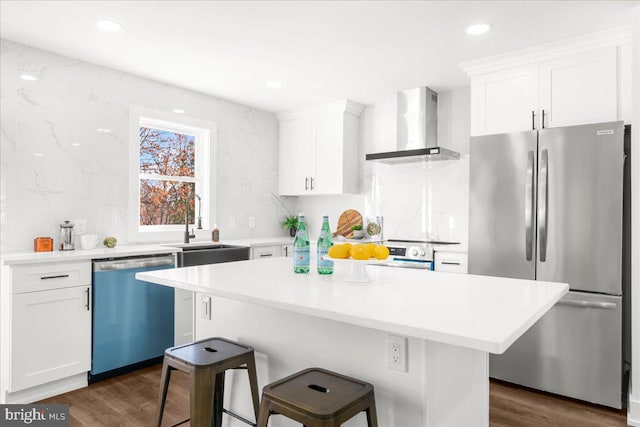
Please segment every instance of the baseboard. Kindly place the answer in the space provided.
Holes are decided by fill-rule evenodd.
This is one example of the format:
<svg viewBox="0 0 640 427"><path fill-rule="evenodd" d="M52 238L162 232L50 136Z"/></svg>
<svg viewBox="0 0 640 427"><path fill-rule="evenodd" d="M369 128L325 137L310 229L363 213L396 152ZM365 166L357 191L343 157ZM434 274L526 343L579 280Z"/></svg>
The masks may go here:
<svg viewBox="0 0 640 427"><path fill-rule="evenodd" d="M630 395L629 398L628 407L627 424L636 427L640 427L640 400L638 400L639 396L634 396Z"/></svg>
<svg viewBox="0 0 640 427"><path fill-rule="evenodd" d="M31 403L81 388L88 386L87 372L77 375L26 389L11 393L6 393L4 403L11 404L24 404Z"/></svg>

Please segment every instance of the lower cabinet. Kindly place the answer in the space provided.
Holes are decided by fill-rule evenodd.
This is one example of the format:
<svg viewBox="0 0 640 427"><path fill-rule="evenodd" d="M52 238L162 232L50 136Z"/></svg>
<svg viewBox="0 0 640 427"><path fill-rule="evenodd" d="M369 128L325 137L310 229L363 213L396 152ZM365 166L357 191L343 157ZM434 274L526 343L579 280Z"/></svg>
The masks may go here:
<svg viewBox="0 0 640 427"><path fill-rule="evenodd" d="M467 253L461 252L435 251L434 260L435 265L434 268L435 271L466 274L468 271Z"/></svg>
<svg viewBox="0 0 640 427"><path fill-rule="evenodd" d="M192 342L194 339L193 335L194 325L193 307L194 301L194 292L180 289L175 289L174 298L174 312L175 316L174 331L174 345L176 346L186 344Z"/></svg>
<svg viewBox="0 0 640 427"><path fill-rule="evenodd" d="M292 250L293 245L272 245L268 246L260 246L251 248L251 259L256 259L272 257L287 257L291 256Z"/></svg>
<svg viewBox="0 0 640 427"><path fill-rule="evenodd" d="M12 315L11 319L13 326L11 336L11 367L9 391L13 392L85 372L91 370L91 286L75 286L67 288L30 292L12 295Z"/></svg>

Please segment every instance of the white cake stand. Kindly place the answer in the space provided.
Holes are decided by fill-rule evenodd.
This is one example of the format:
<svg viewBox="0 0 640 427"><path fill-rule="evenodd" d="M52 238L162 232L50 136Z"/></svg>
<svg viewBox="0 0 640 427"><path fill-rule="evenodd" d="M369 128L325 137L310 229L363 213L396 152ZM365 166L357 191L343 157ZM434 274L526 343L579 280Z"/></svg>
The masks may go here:
<svg viewBox="0 0 640 427"><path fill-rule="evenodd" d="M348 270L347 275L342 279L346 282L355 283L368 283L372 281L372 279L368 274L366 268L367 265L383 264L387 262L387 260L378 260L374 258L366 260L361 260L332 258L327 256L327 258L337 263L344 263L348 265Z"/></svg>

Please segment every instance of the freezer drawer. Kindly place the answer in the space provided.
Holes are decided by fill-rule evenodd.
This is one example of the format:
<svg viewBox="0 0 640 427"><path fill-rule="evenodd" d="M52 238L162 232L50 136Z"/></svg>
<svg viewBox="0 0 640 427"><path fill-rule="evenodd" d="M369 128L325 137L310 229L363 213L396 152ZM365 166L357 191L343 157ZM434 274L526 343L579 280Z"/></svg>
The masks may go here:
<svg viewBox="0 0 640 427"><path fill-rule="evenodd" d="M499 379L545 391L554 393L616 408L621 408L622 352L621 332L622 298L617 296L608 296L575 292L570 292L560 301L502 355L490 355L490 376Z"/></svg>

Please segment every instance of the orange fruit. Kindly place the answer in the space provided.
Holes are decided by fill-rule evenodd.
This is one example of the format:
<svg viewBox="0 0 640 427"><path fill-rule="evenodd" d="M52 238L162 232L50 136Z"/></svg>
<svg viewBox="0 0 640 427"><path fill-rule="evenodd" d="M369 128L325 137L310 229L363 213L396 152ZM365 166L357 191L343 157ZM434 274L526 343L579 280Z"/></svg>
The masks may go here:
<svg viewBox="0 0 640 427"><path fill-rule="evenodd" d="M386 246L382 245L375 247L374 255L376 259L380 260L384 260L388 258L389 254L389 250Z"/></svg>
<svg viewBox="0 0 640 427"><path fill-rule="evenodd" d="M350 253L352 258L358 260L368 260L370 257L370 255L367 247L364 245L359 244L359 245L352 246L351 251Z"/></svg>

